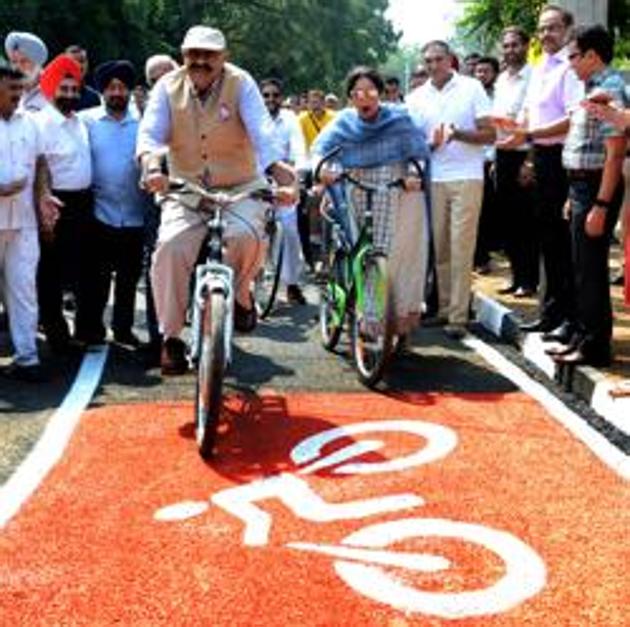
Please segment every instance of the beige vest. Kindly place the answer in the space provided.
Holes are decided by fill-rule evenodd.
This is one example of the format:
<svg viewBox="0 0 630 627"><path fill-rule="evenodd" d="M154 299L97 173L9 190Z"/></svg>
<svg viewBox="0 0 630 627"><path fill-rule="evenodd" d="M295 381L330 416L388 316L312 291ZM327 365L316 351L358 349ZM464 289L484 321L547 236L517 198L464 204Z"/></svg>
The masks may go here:
<svg viewBox="0 0 630 627"><path fill-rule="evenodd" d="M195 96L185 68L181 68L173 73L166 87L170 102L171 118L171 134L169 146L170 175L196 181L203 177L206 184L212 187L234 187L257 179L256 153L239 114L239 91L244 73L235 66L226 63L220 86L203 103Z"/></svg>

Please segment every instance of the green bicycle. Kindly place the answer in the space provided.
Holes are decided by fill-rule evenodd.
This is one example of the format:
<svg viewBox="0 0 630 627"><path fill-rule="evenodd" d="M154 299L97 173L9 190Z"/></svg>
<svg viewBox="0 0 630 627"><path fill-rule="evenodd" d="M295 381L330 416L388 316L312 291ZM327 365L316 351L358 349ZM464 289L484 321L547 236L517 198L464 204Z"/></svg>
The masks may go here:
<svg viewBox="0 0 630 627"><path fill-rule="evenodd" d="M353 213L350 206L339 206L339 199L344 199L341 193L327 206L335 208L321 211L326 226L326 244L324 254L324 271L325 281L321 289L319 318L322 343L327 350L333 351L339 342L346 320L349 324L353 359L359 380L368 387L373 387L381 380L395 348L396 338L394 331L394 302L388 275L387 254L374 246L373 200L375 195L394 188L405 188L405 181L401 178L379 185L368 184L357 179L347 171L338 172L337 181L343 184L348 183L366 194L366 204L361 225L357 237L351 237L349 231L358 230L349 226L348 221L353 219ZM315 171L315 177L318 181L322 167L333 160L340 151L337 147L322 158ZM422 182L423 171L419 163L413 159L409 161ZM329 189L329 197L335 194Z"/></svg>

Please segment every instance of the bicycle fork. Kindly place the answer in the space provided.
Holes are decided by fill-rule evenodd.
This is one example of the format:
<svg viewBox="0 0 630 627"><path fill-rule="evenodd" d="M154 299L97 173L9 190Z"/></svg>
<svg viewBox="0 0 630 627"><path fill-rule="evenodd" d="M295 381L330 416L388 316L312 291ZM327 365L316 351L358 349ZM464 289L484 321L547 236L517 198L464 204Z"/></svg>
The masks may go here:
<svg viewBox="0 0 630 627"><path fill-rule="evenodd" d="M213 261L209 261L195 269L195 285L193 305L192 330L192 339L190 351L191 359L195 362L199 361L202 339L200 332L202 321L202 316L210 299L210 294L218 292L225 297L226 315L225 353L227 365L231 362L232 352L234 296L233 281L233 270L225 264Z"/></svg>

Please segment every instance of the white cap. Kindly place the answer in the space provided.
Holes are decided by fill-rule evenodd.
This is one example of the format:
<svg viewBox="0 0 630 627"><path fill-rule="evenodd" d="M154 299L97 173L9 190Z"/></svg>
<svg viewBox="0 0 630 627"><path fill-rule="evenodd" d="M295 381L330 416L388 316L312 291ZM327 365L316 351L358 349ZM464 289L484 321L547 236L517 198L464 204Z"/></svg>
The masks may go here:
<svg viewBox="0 0 630 627"><path fill-rule="evenodd" d="M209 27L198 25L190 28L187 32L181 47L182 51L193 49L216 51L223 51L226 47L226 41L224 35L220 30Z"/></svg>

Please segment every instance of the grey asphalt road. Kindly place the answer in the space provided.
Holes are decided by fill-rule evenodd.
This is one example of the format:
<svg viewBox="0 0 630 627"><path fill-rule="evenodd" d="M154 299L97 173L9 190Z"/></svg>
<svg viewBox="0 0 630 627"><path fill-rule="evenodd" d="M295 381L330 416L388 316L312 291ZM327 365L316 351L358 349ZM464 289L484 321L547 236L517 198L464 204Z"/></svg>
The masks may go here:
<svg viewBox="0 0 630 627"><path fill-rule="evenodd" d="M335 353L329 353L320 345L317 318L317 290L311 286L306 291L310 304L303 307L291 307L281 299L271 317L260 324L253 334L237 336L233 362L226 384L226 391L294 390L359 391L364 389L358 381L351 364L349 343L343 339ZM506 391L513 389L512 384L496 373L475 354L459 343L447 339L440 329L422 329L414 335L410 351L398 357L378 391L437 391L441 392ZM62 401L73 381L80 362L80 353L61 359L48 354L44 343L41 348L48 375L46 383L36 385L16 382L0 376L0 483L4 482L37 440L50 417ZM120 404L165 400L193 400L195 386L193 373L180 377L162 378L158 368L147 367L144 353L112 344L101 383L91 405ZM0 334L0 365L8 362L9 346L8 334ZM145 336L142 326L143 313L139 311L137 319L139 336Z"/></svg>

